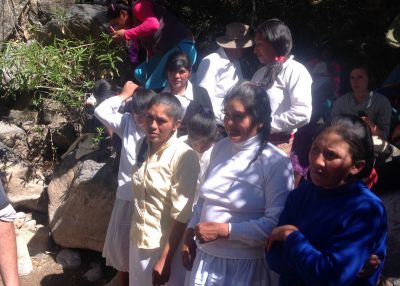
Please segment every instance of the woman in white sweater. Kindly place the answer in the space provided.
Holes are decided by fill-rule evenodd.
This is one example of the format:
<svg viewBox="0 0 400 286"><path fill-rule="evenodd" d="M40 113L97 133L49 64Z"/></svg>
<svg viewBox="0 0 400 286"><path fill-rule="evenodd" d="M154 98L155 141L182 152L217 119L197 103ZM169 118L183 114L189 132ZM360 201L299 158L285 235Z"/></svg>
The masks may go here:
<svg viewBox="0 0 400 286"><path fill-rule="evenodd" d="M293 188L293 173L289 160L283 153L268 142L270 130L270 119L271 113L269 102L264 89L250 82L243 82L232 89L224 99L224 123L228 136L215 144L211 157L204 184L200 188L199 198L187 229L182 254L184 266L192 273L186 279L189 285L271 285L272 274L268 269L264 256L264 242L277 222L289 191ZM193 240L196 236L197 243Z"/></svg>
<svg viewBox="0 0 400 286"><path fill-rule="evenodd" d="M297 128L301 127L309 122L312 110L312 104L311 89L312 79L306 68L300 63L294 60L291 54L292 46L292 37L289 27L284 23L277 19L271 19L261 24L256 28L255 45L255 53L260 63L264 65L253 76L252 81L261 85L265 88L271 105L271 136L270 141L283 149L290 149L290 146L283 146L289 142Z"/></svg>

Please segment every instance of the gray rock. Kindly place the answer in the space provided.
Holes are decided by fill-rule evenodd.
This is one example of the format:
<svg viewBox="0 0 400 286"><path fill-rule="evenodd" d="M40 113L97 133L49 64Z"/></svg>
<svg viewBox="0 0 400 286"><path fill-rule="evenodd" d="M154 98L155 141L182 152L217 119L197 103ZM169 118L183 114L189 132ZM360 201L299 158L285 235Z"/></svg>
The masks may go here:
<svg viewBox="0 0 400 286"><path fill-rule="evenodd" d="M92 263L91 265L91 269L84 273L83 277L87 280L91 282L94 282L100 280L103 276L101 265L97 263Z"/></svg>
<svg viewBox="0 0 400 286"><path fill-rule="evenodd" d="M22 276L27 275L32 272L33 268L32 262L30 256L27 245L26 241L22 236L17 234L16 237L17 248L18 266L18 274Z"/></svg>
<svg viewBox="0 0 400 286"><path fill-rule="evenodd" d="M20 24L20 17L23 13L24 9L28 6L29 2L28 0L3 0L0 13L0 22L2 23L2 27L0 30L0 41L4 41L8 39L13 35L15 26Z"/></svg>
<svg viewBox="0 0 400 286"><path fill-rule="evenodd" d="M90 35L94 38L98 38L102 32L108 32L108 19L106 14L107 8L101 5L80 4L72 5L65 15L65 21L61 23L61 22L55 19L48 22L44 27L44 31L47 36L63 36L69 38L74 38L83 39Z"/></svg>
<svg viewBox="0 0 400 286"><path fill-rule="evenodd" d="M58 254L56 257L56 261L59 265L60 263L64 269L75 268L79 267L81 264L81 257L79 252L68 249L62 249Z"/></svg>
<svg viewBox="0 0 400 286"><path fill-rule="evenodd" d="M72 153L64 159L59 167L53 174L53 178L50 183L48 188L49 204L48 208L50 227L53 239L59 245L70 248L80 248L89 249L101 252L103 247L105 236L115 197L115 193L117 186L117 174L113 168L112 162L109 158L105 160L102 151L98 151L85 156L86 160L82 161L77 161Z"/></svg>

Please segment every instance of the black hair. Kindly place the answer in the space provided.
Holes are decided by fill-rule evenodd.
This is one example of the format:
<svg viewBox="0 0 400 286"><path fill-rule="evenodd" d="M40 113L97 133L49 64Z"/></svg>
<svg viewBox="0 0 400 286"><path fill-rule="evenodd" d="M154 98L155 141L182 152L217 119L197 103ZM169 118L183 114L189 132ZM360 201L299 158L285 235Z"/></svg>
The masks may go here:
<svg viewBox="0 0 400 286"><path fill-rule="evenodd" d="M167 114L172 117L175 121L180 120L182 119L183 113L183 109L179 100L172 94L168 92L161 92L161 93L154 95L150 101L148 105L148 109L157 104L162 104L168 106Z"/></svg>
<svg viewBox="0 0 400 286"><path fill-rule="evenodd" d="M111 1L111 2L108 7L107 13L107 17L112 20L113 19L120 17L121 11L125 11L129 14L128 15L132 16L132 7L129 1Z"/></svg>
<svg viewBox="0 0 400 286"><path fill-rule="evenodd" d="M197 110L195 111L193 116L189 120L187 124L187 128L188 136L193 138L200 137L208 138L212 141L214 141L217 135L217 126L215 116L212 110L199 105Z"/></svg>
<svg viewBox="0 0 400 286"><path fill-rule="evenodd" d="M168 116L170 116L176 121L182 119L183 109L179 101L175 96L170 93L166 92L162 92L153 96L148 104L147 109L151 108L154 105L161 104L165 105L169 107L167 111ZM144 139L137 155L136 163L139 169L145 160L144 156L148 148L148 144L146 139Z"/></svg>
<svg viewBox="0 0 400 286"><path fill-rule="evenodd" d="M186 69L190 72L191 70L191 64L190 59L187 53L179 50L170 54L166 63L166 66L165 71L168 72L173 72L177 71L182 67Z"/></svg>
<svg viewBox="0 0 400 286"><path fill-rule="evenodd" d="M146 111L150 102L152 98L156 93L152 90L141 87L138 87L135 91L133 95L132 99L129 103L131 108L126 108L133 114L138 114L142 113Z"/></svg>
<svg viewBox="0 0 400 286"><path fill-rule="evenodd" d="M366 163L364 168L359 173L354 176L354 179L361 179L366 178L370 175L373 168L375 159L374 154L373 141L370 128L363 120L355 116L347 115L345 116L340 116L332 118L332 120L325 125L319 130L317 132L314 138L317 138L321 134L327 132L332 131L340 135L347 144L349 144L353 162L356 162L364 159Z"/></svg>
<svg viewBox="0 0 400 286"><path fill-rule="evenodd" d="M292 38L291 33L289 27L285 23L278 19L271 19L266 21L259 25L256 29L256 34L260 35L263 40L271 44L277 56L280 57L282 56L286 58L290 55L292 48ZM282 69L283 63L282 61L275 61L267 64L268 67L261 83L263 85L268 89L272 86Z"/></svg>
<svg viewBox="0 0 400 286"><path fill-rule="evenodd" d="M271 128L271 109L269 99L265 90L262 86L253 83L249 81L246 81L239 83L231 89L225 97L223 101L223 105L225 110L227 109L227 105L233 100L236 99L240 101L243 105L245 109L246 114L250 116L253 127L257 125L261 124L261 128L258 133L261 137L261 142L258 150L254 157L251 161L248 166L250 166L261 154L265 148L268 142Z"/></svg>

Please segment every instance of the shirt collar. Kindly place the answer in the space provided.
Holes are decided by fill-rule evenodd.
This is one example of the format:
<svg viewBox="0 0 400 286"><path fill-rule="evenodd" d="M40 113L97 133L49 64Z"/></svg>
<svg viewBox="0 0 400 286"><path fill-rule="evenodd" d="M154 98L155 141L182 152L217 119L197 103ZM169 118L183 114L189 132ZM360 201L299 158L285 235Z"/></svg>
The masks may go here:
<svg viewBox="0 0 400 286"><path fill-rule="evenodd" d="M189 79L187 86L184 94L182 95L186 98L191 101L193 101L193 88L191 83ZM172 93L170 88L168 84L163 90L163 92L167 92ZM179 95L173 94L178 97Z"/></svg>

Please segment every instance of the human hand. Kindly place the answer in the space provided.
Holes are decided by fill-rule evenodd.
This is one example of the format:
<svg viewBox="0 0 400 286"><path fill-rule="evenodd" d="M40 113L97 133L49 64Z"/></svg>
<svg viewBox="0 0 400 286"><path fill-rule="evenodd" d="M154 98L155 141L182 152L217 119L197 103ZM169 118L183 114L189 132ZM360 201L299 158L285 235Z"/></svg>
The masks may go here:
<svg viewBox="0 0 400 286"><path fill-rule="evenodd" d="M369 117L365 116L362 116L361 118L370 128L373 136L374 135L378 135L377 132L377 125L370 120Z"/></svg>
<svg viewBox="0 0 400 286"><path fill-rule="evenodd" d="M153 268L152 279L152 285L155 286L159 286L164 284L168 282L169 280L171 268L170 261L166 259L160 258L155 264Z"/></svg>
<svg viewBox="0 0 400 286"><path fill-rule="evenodd" d="M369 257L369 258L367 262L363 265L363 268L357 273L357 277L364 278L370 276L377 268L381 263L381 261L377 255L373 254Z"/></svg>
<svg viewBox="0 0 400 286"><path fill-rule="evenodd" d="M123 38L124 38L125 30L126 29L122 29L116 30L112 27L110 28L111 30L111 35L112 39L117 40Z"/></svg>
<svg viewBox="0 0 400 286"><path fill-rule="evenodd" d="M213 241L219 238L225 238L229 236L229 227L227 223L206 222L202 222L197 225L194 232L196 236L200 243L205 243Z"/></svg>
<svg viewBox="0 0 400 286"><path fill-rule="evenodd" d="M138 88L138 85L131 81L127 81L124 85L123 88L119 94L119 96L123 97L125 100L133 95L134 91Z"/></svg>
<svg viewBox="0 0 400 286"><path fill-rule="evenodd" d="M182 262L185 268L189 271L191 271L193 266L194 261L196 256L196 244L194 238L194 229L190 228L186 230L184 241L181 252Z"/></svg>
<svg viewBox="0 0 400 286"><path fill-rule="evenodd" d="M287 237L293 232L298 230L297 226L291 225L283 225L273 229L271 234L268 238L266 243L266 247L267 251L270 251L275 241L280 242L286 241Z"/></svg>

